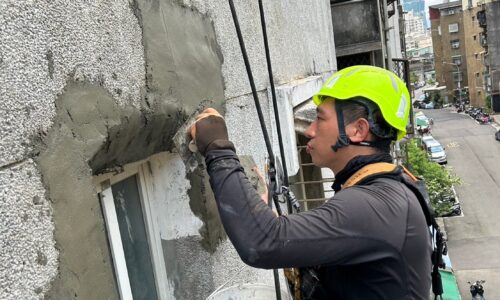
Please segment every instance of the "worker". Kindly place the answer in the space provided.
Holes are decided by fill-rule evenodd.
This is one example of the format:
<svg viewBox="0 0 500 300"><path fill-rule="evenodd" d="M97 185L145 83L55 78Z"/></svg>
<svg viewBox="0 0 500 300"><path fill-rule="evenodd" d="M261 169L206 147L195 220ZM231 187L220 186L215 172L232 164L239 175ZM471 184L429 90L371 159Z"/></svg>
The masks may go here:
<svg viewBox="0 0 500 300"><path fill-rule="evenodd" d="M317 117L306 130L307 150L316 166L330 168L336 176L333 186L335 195L318 208L296 214L277 216L263 201L247 178L241 166L233 144L229 139L224 118L215 110L210 108L199 114L190 132L200 152L204 155L211 186L215 196L222 223L229 238L243 261L250 266L267 269L296 267L305 270L314 270L314 283L302 288L302 299L429 299L431 283L431 239L422 208L415 194L399 179L403 174L398 166L389 172L375 171L378 167L391 165L390 144L405 136L409 117L410 97L404 82L390 71L372 66L354 66L339 71L328 79L313 99L317 107Z"/></svg>

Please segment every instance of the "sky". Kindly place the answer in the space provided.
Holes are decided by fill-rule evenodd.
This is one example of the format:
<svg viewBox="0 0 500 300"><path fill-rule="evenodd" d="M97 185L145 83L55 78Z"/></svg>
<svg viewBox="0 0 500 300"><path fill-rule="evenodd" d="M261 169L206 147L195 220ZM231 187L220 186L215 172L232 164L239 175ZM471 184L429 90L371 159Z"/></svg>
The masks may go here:
<svg viewBox="0 0 500 300"><path fill-rule="evenodd" d="M427 23L430 26L429 16L428 7L431 5L439 4L443 3L443 0L425 0L425 15L427 22ZM454 0L450 0L452 1Z"/></svg>

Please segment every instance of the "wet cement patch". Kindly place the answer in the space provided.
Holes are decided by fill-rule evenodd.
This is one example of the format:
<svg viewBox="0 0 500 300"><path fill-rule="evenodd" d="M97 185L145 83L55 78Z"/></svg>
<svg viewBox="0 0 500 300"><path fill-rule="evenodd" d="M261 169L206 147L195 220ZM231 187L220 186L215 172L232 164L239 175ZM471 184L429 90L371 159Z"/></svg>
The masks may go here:
<svg viewBox="0 0 500 300"><path fill-rule="evenodd" d="M125 164L141 160L159 152L173 150L172 137L203 100L212 99L215 108L223 111L224 91L221 69L222 59L211 20L195 10L181 6L175 1L166 0L158 1L135 0L131 2L130 8L136 16L143 32L146 85L141 97L141 108L119 102L100 85L86 82L69 82L64 91L55 101L56 111L52 127L47 131L41 131L30 139L35 149L26 155L34 158L42 175L48 198L52 202L56 244L59 251L59 275L53 280L51 290L44 296L48 299L118 299L118 294L103 217L98 196L92 181L94 175L106 172L119 172ZM193 242L206 255L215 248L223 233L205 172L202 168L188 175L192 187L189 193L193 212L206 224L201 237ZM199 293L206 290L202 282L201 286L185 285L186 289ZM53 73L53 53L46 53L49 71ZM188 252L179 252L179 259L189 259ZM196 277L205 280L211 276Z"/></svg>

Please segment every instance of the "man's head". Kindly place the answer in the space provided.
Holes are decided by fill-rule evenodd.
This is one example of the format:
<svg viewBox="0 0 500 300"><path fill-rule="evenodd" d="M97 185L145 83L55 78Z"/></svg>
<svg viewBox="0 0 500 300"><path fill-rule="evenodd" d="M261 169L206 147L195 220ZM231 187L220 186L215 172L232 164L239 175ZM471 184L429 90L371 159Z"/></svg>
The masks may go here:
<svg viewBox="0 0 500 300"><path fill-rule="evenodd" d="M402 138L406 133L406 127L408 120L410 99L408 91L404 83L395 75L387 70L371 66L354 66L340 71L327 80L320 91L313 97L313 101L318 105L318 116L305 133L311 140L308 144L308 150L315 164L321 166L330 168L335 172L340 171L351 158L360 155L367 155L379 152L388 152L391 141Z"/></svg>

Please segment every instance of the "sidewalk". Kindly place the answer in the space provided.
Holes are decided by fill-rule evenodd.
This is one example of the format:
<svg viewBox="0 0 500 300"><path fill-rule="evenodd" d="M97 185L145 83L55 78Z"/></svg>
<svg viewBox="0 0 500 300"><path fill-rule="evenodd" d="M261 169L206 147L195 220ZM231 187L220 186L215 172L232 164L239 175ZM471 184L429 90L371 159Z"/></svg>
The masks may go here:
<svg viewBox="0 0 500 300"><path fill-rule="evenodd" d="M496 130L500 130L500 112L497 113L489 115L494 118L494 122L491 123L491 124Z"/></svg>

